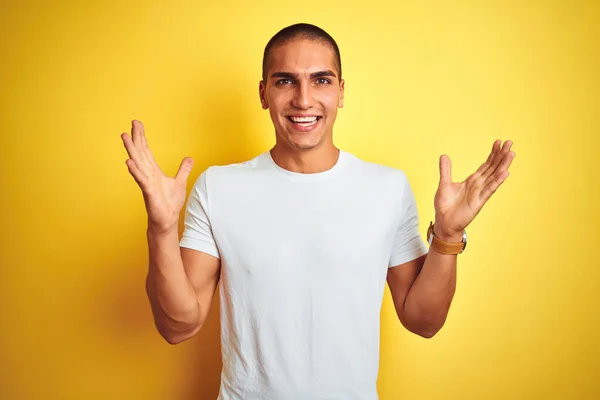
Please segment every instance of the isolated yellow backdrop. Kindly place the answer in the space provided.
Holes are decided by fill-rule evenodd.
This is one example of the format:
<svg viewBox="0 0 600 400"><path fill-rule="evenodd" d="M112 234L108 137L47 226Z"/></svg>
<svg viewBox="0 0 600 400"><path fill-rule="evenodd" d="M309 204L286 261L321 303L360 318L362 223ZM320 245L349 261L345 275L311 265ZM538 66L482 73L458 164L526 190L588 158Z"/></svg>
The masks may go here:
<svg viewBox="0 0 600 400"><path fill-rule="evenodd" d="M214 399L218 389L220 361L218 307L212 309L207 325L195 339L177 346L167 345L155 331L143 288L146 268L145 215L140 192L127 171L120 136L134 118L144 121L152 149L166 172L174 173L184 155L196 160L191 182L209 165L242 161L270 148L275 141L268 114L259 108L258 87L262 51L268 39L281 27L300 21L318 24L333 34L341 47L347 98L335 129L336 145L362 158L403 169L409 177L419 205L423 233L433 215L432 202L438 179L438 156L444 152L453 159L453 178L463 180L485 160L495 138L513 140L517 155L508 179L469 228L468 250L459 257L458 289L446 326L430 341L410 334L398 323L387 291L382 314L382 342L379 387L381 399L599 399L599 236L600 172L598 156L600 42L598 2L588 1L400 1L221 1L139 1L12 1L2 3L0 14L0 164L1 168L0 291L0 399Z"/></svg>

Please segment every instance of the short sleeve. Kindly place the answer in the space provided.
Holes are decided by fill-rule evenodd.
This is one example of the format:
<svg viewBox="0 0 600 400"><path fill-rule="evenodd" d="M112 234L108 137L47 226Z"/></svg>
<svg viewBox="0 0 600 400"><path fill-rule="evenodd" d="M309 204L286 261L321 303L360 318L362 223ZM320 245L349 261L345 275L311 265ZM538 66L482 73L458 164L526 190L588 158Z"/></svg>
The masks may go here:
<svg viewBox="0 0 600 400"><path fill-rule="evenodd" d="M417 205L411 188L406 175L402 172L402 191L399 202L399 206L402 211L400 214L400 219L398 228L396 232L389 262L389 267L396 266L413 260L428 253L428 248L421 236L419 230L419 221Z"/></svg>
<svg viewBox="0 0 600 400"><path fill-rule="evenodd" d="M183 235L179 246L203 252L218 258L220 258L219 252L213 234L210 220L207 183L207 176L210 168L202 173L196 181L188 198L185 214Z"/></svg>

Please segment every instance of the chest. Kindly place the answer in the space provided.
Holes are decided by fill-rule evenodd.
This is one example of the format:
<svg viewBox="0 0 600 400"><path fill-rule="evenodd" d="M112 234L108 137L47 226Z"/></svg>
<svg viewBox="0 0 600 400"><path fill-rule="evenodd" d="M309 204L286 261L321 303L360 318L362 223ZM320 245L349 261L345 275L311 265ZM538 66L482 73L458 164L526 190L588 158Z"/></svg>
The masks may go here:
<svg viewBox="0 0 600 400"><path fill-rule="evenodd" d="M390 199L382 198L375 193L360 192L360 188L346 188L342 190L324 187L310 190L256 191L220 204L214 216L213 232L224 262L230 269L229 273L240 275L247 279L261 279L272 278L289 280L332 279L341 276L353 276L359 279L385 271L398 222L397 213Z"/></svg>

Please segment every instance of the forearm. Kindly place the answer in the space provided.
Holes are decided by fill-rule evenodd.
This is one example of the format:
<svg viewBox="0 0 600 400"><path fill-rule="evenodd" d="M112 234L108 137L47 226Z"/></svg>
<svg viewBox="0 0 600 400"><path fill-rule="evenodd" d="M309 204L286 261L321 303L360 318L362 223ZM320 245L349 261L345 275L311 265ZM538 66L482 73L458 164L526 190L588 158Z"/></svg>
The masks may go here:
<svg viewBox="0 0 600 400"><path fill-rule="evenodd" d="M408 293L404 307L404 314L403 319L411 331L426 337L432 337L444 325L456 287L456 276L457 256L442 254L431 248L419 273Z"/></svg>
<svg viewBox="0 0 600 400"><path fill-rule="evenodd" d="M195 334L200 327L200 310L197 295L185 271L180 251L178 233L176 229L168 232L157 233L148 228L147 234L149 250L149 268L146 283L146 287L154 318L157 329L165 339L171 343L179 342Z"/></svg>

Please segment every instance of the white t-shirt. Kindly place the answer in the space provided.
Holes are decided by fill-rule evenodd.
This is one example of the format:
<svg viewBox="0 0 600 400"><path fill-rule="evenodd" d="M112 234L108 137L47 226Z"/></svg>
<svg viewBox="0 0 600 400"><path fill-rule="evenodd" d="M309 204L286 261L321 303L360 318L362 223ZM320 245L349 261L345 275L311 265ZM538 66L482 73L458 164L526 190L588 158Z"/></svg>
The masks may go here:
<svg viewBox="0 0 600 400"><path fill-rule="evenodd" d="M388 268L414 259L427 253L427 248L419 233L417 207L407 178L401 170L362 161L348 152L341 151L336 165L328 171L312 174L302 174L284 170L275 163L268 151L244 163L207 168L195 183L186 207L185 228L180 245L221 258L220 292L221 334L223 366L219 400L249 400L260 399L289 400L372 400L378 398L376 388L379 360L380 312Z"/></svg>

